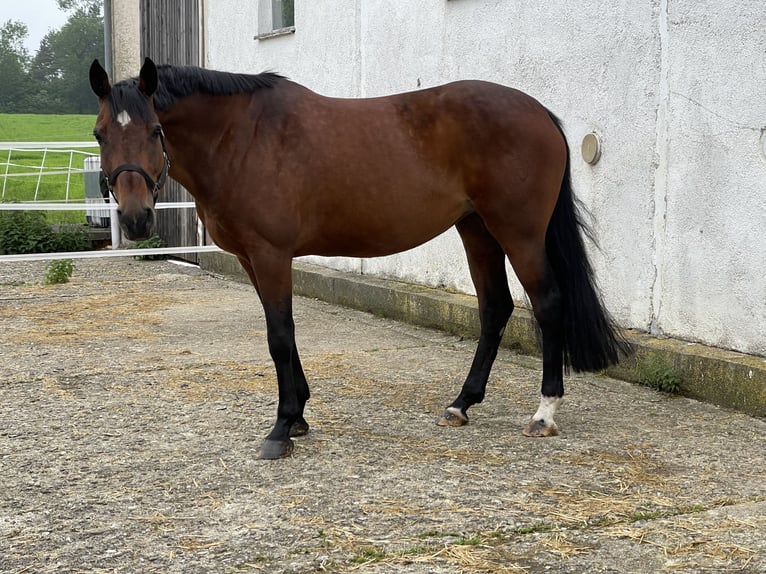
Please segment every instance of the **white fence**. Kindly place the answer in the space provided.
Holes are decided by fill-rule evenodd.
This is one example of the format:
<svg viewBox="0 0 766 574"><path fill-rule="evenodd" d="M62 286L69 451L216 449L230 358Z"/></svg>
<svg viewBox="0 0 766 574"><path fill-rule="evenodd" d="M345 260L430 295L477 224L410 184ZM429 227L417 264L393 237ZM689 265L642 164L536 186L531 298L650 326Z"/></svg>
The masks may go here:
<svg viewBox="0 0 766 574"><path fill-rule="evenodd" d="M70 259L148 255L160 255L220 251L216 245L204 245L140 249L118 249L121 244L121 236L116 214L117 205L108 197L102 197L97 175L100 171L100 160L97 154L74 148L96 148L97 144L90 142L0 142L0 156L5 155L6 159L0 166L0 176L3 180L0 198L0 211L85 211L88 223L95 227L110 226L112 250L14 255L0 255L0 262L8 261ZM57 176L66 175L66 185L63 199L42 201L38 198L46 176ZM22 178L36 178L34 193L20 201L6 198L9 179ZM155 209L186 209L195 207L195 202L161 202L156 204ZM66 154L64 161L56 160L53 167L45 166L50 154ZM79 189L74 193L72 176L82 174L83 194ZM39 162L29 160L30 152L39 157ZM18 157L14 161L14 151Z"/></svg>
<svg viewBox="0 0 766 574"><path fill-rule="evenodd" d="M6 201L7 181L12 178L29 177L36 177L37 181L32 201L37 201L42 182L44 176L59 175L67 175L64 201L69 201L72 175L85 172L84 159L98 155L77 148L97 148L97 144L90 142L0 142L0 152L7 157L0 167L4 173L0 201ZM52 168L45 165L49 154L69 156L65 168L58 160ZM31 162L24 158L18 158L22 154L27 157L30 153L40 154L40 162ZM16 151L17 159L13 159Z"/></svg>

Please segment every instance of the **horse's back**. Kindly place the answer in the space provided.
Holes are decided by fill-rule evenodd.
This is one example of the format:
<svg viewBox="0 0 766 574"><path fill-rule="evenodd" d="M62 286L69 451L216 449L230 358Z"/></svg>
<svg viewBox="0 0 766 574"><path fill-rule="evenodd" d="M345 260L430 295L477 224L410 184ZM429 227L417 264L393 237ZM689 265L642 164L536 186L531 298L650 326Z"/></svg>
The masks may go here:
<svg viewBox="0 0 766 574"><path fill-rule="evenodd" d="M527 200L508 189L542 170L548 146L555 152L560 135L543 105L518 90L483 81L460 81L432 88L377 98L346 99L325 97L287 81L281 94L276 89L272 97L275 107L259 125L259 138L253 158L261 181L271 181L280 191L284 210L296 209L295 227L300 229L296 254L378 256L405 250L431 239L479 207L513 210L513 203Z"/></svg>

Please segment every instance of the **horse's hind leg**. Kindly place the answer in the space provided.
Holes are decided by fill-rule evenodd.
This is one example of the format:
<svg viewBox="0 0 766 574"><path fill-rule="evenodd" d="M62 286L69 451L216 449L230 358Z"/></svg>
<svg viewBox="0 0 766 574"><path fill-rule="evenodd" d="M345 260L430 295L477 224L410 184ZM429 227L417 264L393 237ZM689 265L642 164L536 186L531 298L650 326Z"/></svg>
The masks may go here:
<svg viewBox="0 0 766 574"><path fill-rule="evenodd" d="M496 357L503 334L514 307L509 288L505 265L505 253L494 237L488 232L482 220L476 213L460 221L456 226L465 247L470 271L477 293L481 326L480 338L470 371L456 400L447 408L438 422L439 425L462 426L468 422L467 409L474 404L482 402L491 368Z"/></svg>
<svg viewBox="0 0 766 574"><path fill-rule="evenodd" d="M516 274L530 299L535 317L542 333L543 369L540 406L522 432L525 436L538 437L552 436L558 434L558 429L554 420L554 416L564 394L563 377L563 363L564 311L560 288L546 253L544 238L526 238L507 243L506 251Z"/></svg>
<svg viewBox="0 0 766 574"><path fill-rule="evenodd" d="M563 381L564 309L560 288L546 251L546 225L542 223L550 218L545 215L552 207L547 200L553 195L519 187L516 196L536 198L538 202L522 210L516 205L508 205L501 201L486 205L475 203L476 207L488 231L502 247L531 302L534 315L539 325L542 336L543 368L540 406L523 432L526 436L550 436L558 433L554 417L564 392ZM502 215L509 213L513 214L512 221ZM499 194L493 199L504 199Z"/></svg>

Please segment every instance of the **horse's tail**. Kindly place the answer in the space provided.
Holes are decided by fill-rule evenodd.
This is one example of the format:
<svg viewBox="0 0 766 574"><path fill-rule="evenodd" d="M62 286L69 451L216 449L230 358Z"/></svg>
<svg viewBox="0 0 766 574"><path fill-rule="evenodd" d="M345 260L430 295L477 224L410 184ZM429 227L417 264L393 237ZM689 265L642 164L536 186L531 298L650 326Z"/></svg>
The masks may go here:
<svg viewBox="0 0 766 574"><path fill-rule="evenodd" d="M571 366L576 371L598 371L618 362L620 355L630 353L630 345L619 332L613 320L605 308L597 288L593 271L585 249L584 235L593 241L593 233L583 220L579 210L579 204L572 190L570 170L570 150L567 142L567 156L565 172L560 191L546 234L546 251L561 291L564 309L564 341L563 345L564 363L567 368ZM549 112L552 119L566 141L560 122L556 116Z"/></svg>

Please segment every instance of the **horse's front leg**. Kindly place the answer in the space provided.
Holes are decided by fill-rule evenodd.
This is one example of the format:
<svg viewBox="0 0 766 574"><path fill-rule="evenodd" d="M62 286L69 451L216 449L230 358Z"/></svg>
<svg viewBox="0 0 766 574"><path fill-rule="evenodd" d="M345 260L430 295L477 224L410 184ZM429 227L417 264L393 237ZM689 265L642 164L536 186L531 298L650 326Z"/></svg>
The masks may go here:
<svg viewBox="0 0 766 574"><path fill-rule="evenodd" d="M285 300L272 302L264 301L264 309L266 317L268 346L276 371L278 383L278 402L276 423L264 442L257 457L263 459L275 459L290 455L293 448L291 437L294 426L306 425L303 416L303 404L298 395L298 381L302 373L296 373L297 353L294 336L294 325L291 309L291 302L289 298Z"/></svg>
<svg viewBox="0 0 766 574"><path fill-rule="evenodd" d="M297 348L293 336L293 350L291 358L292 364L292 378L299 404L299 416L292 425L290 431L290 437L306 435L309 431L309 426L303 415L305 404L310 397L310 393L307 381L302 366ZM248 258L243 256L237 256L242 266L247 273L265 309L267 305L264 303L257 277L253 266ZM288 329L294 330L294 325L292 322L292 313L289 311L290 322ZM273 313L275 323L279 325L281 320L276 317L277 313ZM292 298L288 297L287 299L291 305ZM291 284L291 264L290 266L290 286ZM268 311L267 312L267 325L269 324ZM267 332L272 333L271 328ZM289 291L291 294L291 286Z"/></svg>
<svg viewBox="0 0 766 574"><path fill-rule="evenodd" d="M290 437L306 434L308 426L303 416L304 406L309 397L309 390L298 355L295 340L295 329L292 313L292 296L291 257L260 253L248 261L241 260L256 287L264 309L267 329L267 336L269 351L275 366L278 382L279 394L276 423L264 442L258 454L259 459L275 459L291 455L293 443Z"/></svg>

